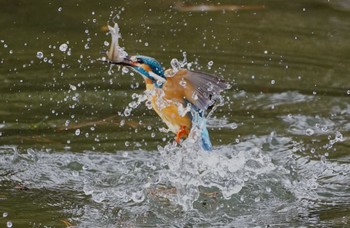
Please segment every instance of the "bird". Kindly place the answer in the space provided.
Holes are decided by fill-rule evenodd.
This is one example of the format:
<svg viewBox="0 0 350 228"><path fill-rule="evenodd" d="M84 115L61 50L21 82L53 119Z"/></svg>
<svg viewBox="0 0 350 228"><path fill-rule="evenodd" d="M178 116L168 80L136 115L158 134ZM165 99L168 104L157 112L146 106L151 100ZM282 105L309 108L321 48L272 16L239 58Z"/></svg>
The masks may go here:
<svg viewBox="0 0 350 228"><path fill-rule="evenodd" d="M171 131L176 134L175 141L180 144L181 139L185 139L191 134L195 137L195 132L198 133L203 150L212 151L212 145L206 125L206 112L214 105L216 100L220 97L220 93L225 90L230 88L230 85L223 79L207 73L194 71L184 68L186 60L181 63L174 59L171 61L172 68L165 70L161 64L155 59L151 57L142 55L136 55L130 56L123 48L119 46L119 40L121 37L119 26L114 20L114 26L108 25L109 32L112 36L112 40L110 50L106 52L107 56L107 60L101 60L113 65L122 65L130 68L142 76L146 85L146 93L152 107L169 129Z"/></svg>
<svg viewBox="0 0 350 228"><path fill-rule="evenodd" d="M176 133L175 142L180 143L181 139L185 139L189 136L191 129L195 128L199 129L202 148L207 151L212 151L212 145L206 125L205 113L214 105L221 92L229 88L229 84L223 79L207 73L189 70L184 68L175 70L170 68L165 70L157 60L148 56L138 55L132 56L126 55L122 61L115 62L115 64L129 67L142 76L146 85L146 92L153 109L167 126L171 132Z"/></svg>

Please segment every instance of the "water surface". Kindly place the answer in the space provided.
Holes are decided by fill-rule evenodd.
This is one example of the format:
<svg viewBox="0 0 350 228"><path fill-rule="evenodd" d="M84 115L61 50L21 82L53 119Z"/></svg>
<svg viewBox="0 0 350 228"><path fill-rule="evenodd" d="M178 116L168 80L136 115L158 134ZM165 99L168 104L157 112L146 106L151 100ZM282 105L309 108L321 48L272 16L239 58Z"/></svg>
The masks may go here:
<svg viewBox="0 0 350 228"><path fill-rule="evenodd" d="M350 93L349 72L350 6L347 1L326 1L306 0L287 3L280 1L245 1L245 5L256 6L246 10L182 11L171 1L133 2L127 1L84 3L80 1L58 2L37 1L31 2L17 0L9 2L1 1L0 64L0 213L0 226L27 227L65 227L64 220L79 227L158 226L194 227L233 226L240 227L263 226L346 226L349 222L350 189L349 185L349 135ZM224 94L225 105L218 108L209 121L209 128L214 147L213 153L204 153L192 141L186 141L183 147L173 145L173 134L163 132L164 126L157 116L142 103L129 114L125 112L143 92L144 86L141 77L108 66L97 60L108 47L109 37L102 28L115 14L122 31L122 44L130 54L136 53L152 56L168 67L172 58L181 59L184 50L192 68L224 77L233 87ZM197 5L209 3L199 1L186 3ZM235 4L230 1L221 1L220 5Z"/></svg>

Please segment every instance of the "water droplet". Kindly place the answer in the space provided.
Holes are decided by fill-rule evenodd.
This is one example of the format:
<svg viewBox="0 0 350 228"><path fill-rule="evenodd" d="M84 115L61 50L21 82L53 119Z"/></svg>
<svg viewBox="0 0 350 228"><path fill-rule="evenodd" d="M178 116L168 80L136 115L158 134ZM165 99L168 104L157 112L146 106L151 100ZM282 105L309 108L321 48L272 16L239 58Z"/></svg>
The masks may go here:
<svg viewBox="0 0 350 228"><path fill-rule="evenodd" d="M144 42L146 43L144 44L146 47L150 45L149 44L148 42Z"/></svg>
<svg viewBox="0 0 350 228"><path fill-rule="evenodd" d="M128 74L129 70L127 67L123 67L122 70L122 72L126 74L127 72Z"/></svg>
<svg viewBox="0 0 350 228"><path fill-rule="evenodd" d="M59 7L58 10L60 12L64 9L61 7Z"/></svg>
<svg viewBox="0 0 350 228"><path fill-rule="evenodd" d="M214 85L210 82L207 83L208 86L207 91L212 91L214 89Z"/></svg>
<svg viewBox="0 0 350 228"><path fill-rule="evenodd" d="M213 61L209 61L208 64L209 67L213 66L214 62Z"/></svg>
<svg viewBox="0 0 350 228"><path fill-rule="evenodd" d="M77 136L79 136L81 132L80 129L76 129L75 134Z"/></svg>
<svg viewBox="0 0 350 228"><path fill-rule="evenodd" d="M129 103L129 107L133 109L137 108L139 104L135 101L133 101Z"/></svg>
<svg viewBox="0 0 350 228"><path fill-rule="evenodd" d="M256 202L260 202L261 198L260 200L260 197L257 197L253 200Z"/></svg>
<svg viewBox="0 0 350 228"><path fill-rule="evenodd" d="M306 135L310 136L314 134L314 130L313 130L309 128L310 129L306 129Z"/></svg>
<svg viewBox="0 0 350 228"><path fill-rule="evenodd" d="M44 55L43 56L43 52L39 51L38 51L36 55L36 56L38 59L42 59Z"/></svg>
<svg viewBox="0 0 350 228"><path fill-rule="evenodd" d="M231 129L236 129L238 127L236 123L231 123L230 126Z"/></svg>
<svg viewBox="0 0 350 228"><path fill-rule="evenodd" d="M72 98L73 101L79 101L79 95L77 92Z"/></svg>
<svg viewBox="0 0 350 228"><path fill-rule="evenodd" d="M68 45L65 43L64 43L59 46L59 50L63 52L66 52L67 48L68 50Z"/></svg>
<svg viewBox="0 0 350 228"><path fill-rule="evenodd" d="M161 87L163 83L162 81L158 80L156 82L157 86Z"/></svg>
<svg viewBox="0 0 350 228"><path fill-rule="evenodd" d="M266 187L266 190L269 194L271 192L271 188L270 187Z"/></svg>
<svg viewBox="0 0 350 228"><path fill-rule="evenodd" d="M7 227L7 228L11 228L13 225L11 221L9 221L6 223Z"/></svg>
<svg viewBox="0 0 350 228"><path fill-rule="evenodd" d="M197 92L193 92L192 95L192 97L194 100L198 100L199 96L198 98L198 93Z"/></svg>
<svg viewBox="0 0 350 228"><path fill-rule="evenodd" d="M176 58L172 59L170 63L172 67L173 73L171 74L175 74L178 71L183 68L187 65L189 66L187 62L187 56L186 52L181 53L183 54L183 59L184 60L180 61L177 59Z"/></svg>
<svg viewBox="0 0 350 228"><path fill-rule="evenodd" d="M8 216L8 213L6 212L4 212L3 215L4 218Z"/></svg>
<svg viewBox="0 0 350 228"><path fill-rule="evenodd" d="M109 42L108 41L104 41L104 45L108 47L109 46Z"/></svg>
<svg viewBox="0 0 350 228"><path fill-rule="evenodd" d="M271 80L271 84L274 85L276 83L275 80Z"/></svg>
<svg viewBox="0 0 350 228"><path fill-rule="evenodd" d="M144 201L145 197L142 191L138 191L133 193L132 194L131 198L134 202L139 203L140 203Z"/></svg>
<svg viewBox="0 0 350 228"><path fill-rule="evenodd" d="M187 84L185 80L184 81L183 77L179 83L182 87L186 87L186 83Z"/></svg>
<svg viewBox="0 0 350 228"><path fill-rule="evenodd" d="M152 101L151 100L147 100L145 103L145 104L148 109L152 109Z"/></svg>
<svg viewBox="0 0 350 228"><path fill-rule="evenodd" d="M124 116L129 116L131 113L131 109L127 108L124 110Z"/></svg>
<svg viewBox="0 0 350 228"><path fill-rule="evenodd" d="M172 59L170 63L174 72L176 73L177 71L181 69L181 63L175 58L173 59Z"/></svg>
<svg viewBox="0 0 350 228"><path fill-rule="evenodd" d="M340 132L336 132L336 133L335 137L336 141L341 141L339 142L343 141L343 136Z"/></svg>
<svg viewBox="0 0 350 228"><path fill-rule="evenodd" d="M69 85L71 90L75 91L77 88L77 87L73 85Z"/></svg>

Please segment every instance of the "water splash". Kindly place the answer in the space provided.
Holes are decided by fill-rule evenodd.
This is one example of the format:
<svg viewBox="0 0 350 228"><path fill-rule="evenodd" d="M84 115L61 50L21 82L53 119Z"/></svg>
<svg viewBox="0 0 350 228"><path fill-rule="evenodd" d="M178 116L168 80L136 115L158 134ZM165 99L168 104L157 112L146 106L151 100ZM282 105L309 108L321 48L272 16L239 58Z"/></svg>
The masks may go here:
<svg viewBox="0 0 350 228"><path fill-rule="evenodd" d="M195 203L203 192L212 191L223 195L224 199L229 200L235 194L239 193L245 186L249 180L258 178L258 176L272 172L276 167L268 156L264 155L260 148L254 146L249 150L240 150L237 146L216 148L212 153L208 153L202 150L198 140L200 133L196 135L196 129L197 128L193 128L189 137L180 148L174 144L170 144L159 148L164 169L160 174L159 183L163 183L174 187L176 194L173 196L165 196L174 203L181 205L184 211L194 209Z"/></svg>
<svg viewBox="0 0 350 228"><path fill-rule="evenodd" d="M132 95L133 102L132 100L124 110L124 116L130 116L131 112L135 109L142 103L148 100L148 95L146 93L142 94L138 94L134 93Z"/></svg>
<svg viewBox="0 0 350 228"><path fill-rule="evenodd" d="M43 52L39 51L38 51L36 55L36 56L38 59L42 59L44 56Z"/></svg>
<svg viewBox="0 0 350 228"><path fill-rule="evenodd" d="M173 58L170 63L172 68L172 74L174 74L185 67L186 67L187 63L188 65L187 58L187 54L186 52L182 52L183 56L183 60L181 61L177 60L179 59Z"/></svg>
<svg viewBox="0 0 350 228"><path fill-rule="evenodd" d="M308 219L311 202L322 200L326 202L336 198L328 199L327 194L336 194L340 203L344 198L347 180L350 168L349 164L339 164L326 160L311 160L304 156L296 156L293 149L297 144L291 144L292 139L272 133L267 136L249 138L237 143L214 148L212 153L203 152L196 138L198 135L194 133L180 146L170 143L163 147L159 146L157 151L121 151L117 153L89 152L82 153L56 152L30 150L20 154L16 147L0 147L0 180L8 180L21 183L31 189L59 190L61 192L69 191L69 195L83 195L92 201L85 201L83 205L75 202L74 207L85 208L81 210L67 210L75 220L82 225L97 226L104 224L115 224L122 221L139 226L145 221L150 224L186 224L196 221L213 226L217 224L229 224L237 225L237 221L245 226L256 224L256 218L262 223L272 224L276 221L285 221L301 214ZM338 133L334 139L341 143L342 137Z"/></svg>
<svg viewBox="0 0 350 228"><path fill-rule="evenodd" d="M66 52L68 49L68 44L67 43L63 43L59 46L59 50L62 52Z"/></svg>

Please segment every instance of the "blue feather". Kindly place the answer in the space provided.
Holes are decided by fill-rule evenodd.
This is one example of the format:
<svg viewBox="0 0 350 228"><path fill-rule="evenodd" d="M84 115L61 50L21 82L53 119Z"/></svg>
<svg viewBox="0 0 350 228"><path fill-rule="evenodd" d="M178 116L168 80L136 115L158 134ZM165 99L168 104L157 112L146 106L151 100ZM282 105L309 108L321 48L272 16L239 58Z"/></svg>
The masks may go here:
<svg viewBox="0 0 350 228"><path fill-rule="evenodd" d="M154 73L164 78L165 78L164 71L161 65L158 61L153 58L146 56L139 55L134 57L142 59L143 62L151 68Z"/></svg>
<svg viewBox="0 0 350 228"><path fill-rule="evenodd" d="M202 145L203 149L207 151L211 151L212 150L212 146L209 135L208 131L206 127L206 125L205 123L203 127L202 125L202 130L201 135ZM205 119L201 119L204 121L205 121Z"/></svg>
<svg viewBox="0 0 350 228"><path fill-rule="evenodd" d="M166 79L163 68L159 62L153 58L147 56L137 55L138 56L134 56L131 58L136 58L138 63L142 63L150 67L152 72L153 73L161 78ZM143 68L144 67L138 66L133 66L132 69L133 69L138 73L145 77L149 78L154 83L155 87L160 88L162 88L163 84L164 83L160 84L157 83L157 79Z"/></svg>
<svg viewBox="0 0 350 228"><path fill-rule="evenodd" d="M202 148L207 151L211 151L212 149L212 145L210 140L209 133L206 126L206 120L204 116L204 112L202 110L198 112L196 110L192 110L192 129L194 129L195 128L200 130L201 134L201 140Z"/></svg>

